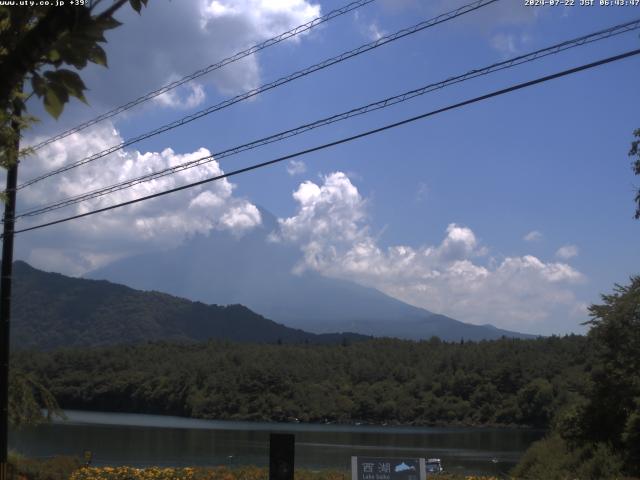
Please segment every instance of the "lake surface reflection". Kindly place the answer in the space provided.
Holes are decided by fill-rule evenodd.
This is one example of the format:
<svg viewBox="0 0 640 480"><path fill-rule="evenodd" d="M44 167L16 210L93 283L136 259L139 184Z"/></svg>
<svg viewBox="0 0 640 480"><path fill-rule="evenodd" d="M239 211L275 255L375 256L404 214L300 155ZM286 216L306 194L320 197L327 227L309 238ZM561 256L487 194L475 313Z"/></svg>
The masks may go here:
<svg viewBox="0 0 640 480"><path fill-rule="evenodd" d="M152 415L66 411L68 419L50 424L10 432L10 448L32 457L47 457L57 455L82 455L84 450L92 450L94 465L171 466L231 465L268 465L268 442L270 432L286 432L296 434L296 467L315 469L331 468L349 470L351 456L428 457L440 457L447 472L501 474L513 467L531 443L544 435L541 431L506 428L439 428L417 427L322 425L311 424L211 421Z"/></svg>

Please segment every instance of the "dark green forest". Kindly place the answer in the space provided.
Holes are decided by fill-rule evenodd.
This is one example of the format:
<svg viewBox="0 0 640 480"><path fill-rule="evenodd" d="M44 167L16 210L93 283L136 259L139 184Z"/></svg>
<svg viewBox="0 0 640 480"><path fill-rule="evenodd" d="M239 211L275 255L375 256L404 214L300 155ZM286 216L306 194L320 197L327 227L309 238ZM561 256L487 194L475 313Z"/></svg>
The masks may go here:
<svg viewBox="0 0 640 480"><path fill-rule="evenodd" d="M352 333L315 334L288 327L265 318L241 305L217 306L195 302L158 292L141 291L109 282L74 278L38 270L23 262L14 262L14 273L12 318L12 349L54 349L60 347L85 347L164 340L177 341L199 341L211 339L227 340L236 342L331 343L362 340L369 337Z"/></svg>
<svg viewBox="0 0 640 480"><path fill-rule="evenodd" d="M214 419L326 422L357 422L437 425L519 425L547 427L555 412L574 402L585 390L589 350L584 336L531 340L504 339L496 341L448 343L435 339L419 342L385 339L339 345L237 344L211 341L205 344L152 343L136 346L118 346L93 349L68 349L47 353L20 353L13 357L14 366L32 373L54 394L63 408L165 414Z"/></svg>

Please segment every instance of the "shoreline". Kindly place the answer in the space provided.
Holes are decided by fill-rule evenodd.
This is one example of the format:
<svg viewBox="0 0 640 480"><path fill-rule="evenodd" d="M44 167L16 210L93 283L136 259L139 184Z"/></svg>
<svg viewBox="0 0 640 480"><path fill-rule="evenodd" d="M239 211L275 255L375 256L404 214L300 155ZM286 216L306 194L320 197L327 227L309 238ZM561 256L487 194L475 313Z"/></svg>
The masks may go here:
<svg viewBox="0 0 640 480"><path fill-rule="evenodd" d="M336 421L314 422L306 422L294 419L288 421L276 419L220 418L220 419L189 417L151 413L123 411L87 410L74 408L62 410L68 418L64 420L53 416L52 423L111 425L126 425L144 427L151 427L206 428L206 425L226 425L230 427L233 425L254 426L260 431L264 425L278 425L286 429L299 430L307 430L356 429L381 431L389 429L404 429L414 431L425 430L432 431L440 429L445 429L451 431L467 429L490 430L519 430L545 433L549 430L516 424L489 424L449 423L422 424L418 423L403 423L391 421L380 423L361 421L343 423ZM83 416L101 416L119 416L131 419L141 416L160 420L169 425L155 425L147 423L126 422L122 423L105 420L101 422L82 420ZM231 430L245 429L236 427Z"/></svg>

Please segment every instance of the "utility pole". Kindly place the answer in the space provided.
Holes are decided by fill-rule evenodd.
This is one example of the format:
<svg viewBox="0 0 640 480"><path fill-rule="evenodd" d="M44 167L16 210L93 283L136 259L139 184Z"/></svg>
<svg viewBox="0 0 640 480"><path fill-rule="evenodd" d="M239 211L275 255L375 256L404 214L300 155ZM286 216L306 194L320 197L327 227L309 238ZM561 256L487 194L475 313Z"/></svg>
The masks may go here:
<svg viewBox="0 0 640 480"><path fill-rule="evenodd" d="M20 127L17 120L23 112L18 106L14 110L14 118L10 124L16 136L12 154L11 164L7 170L6 191L7 198L5 203L2 250L2 259L0 285L0 480L8 480L8 395L10 343L11 284L12 284L13 249L18 163L18 157L20 137Z"/></svg>

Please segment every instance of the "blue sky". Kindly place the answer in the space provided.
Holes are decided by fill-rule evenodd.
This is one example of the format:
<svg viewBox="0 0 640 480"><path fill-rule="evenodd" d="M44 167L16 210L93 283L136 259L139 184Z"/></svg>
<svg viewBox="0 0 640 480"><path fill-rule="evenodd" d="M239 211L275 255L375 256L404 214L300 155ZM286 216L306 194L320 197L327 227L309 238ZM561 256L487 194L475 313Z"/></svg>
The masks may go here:
<svg viewBox="0 0 640 480"><path fill-rule="evenodd" d="M240 236L261 222L253 207L264 207L280 219L283 230L277 240L301 246L300 270L309 269L372 286L408 302L473 323L490 323L515 330L546 334L584 331L585 307L638 271L640 222L633 220L633 196L640 179L634 178L627 154L638 117L640 58L636 57L443 114L346 145L305 156L292 175L292 164L262 169L198 191L152 202L148 205L19 236L16 255L42 268L76 275L143 250L170 248L192 235L227 229ZM51 182L43 182L21 197L22 206L36 205L114 181L155 166L171 165L202 148L214 152L536 49L640 17L640 7L525 7L521 1L503 0L481 10L392 43L146 141ZM124 25L108 35L109 70L92 66L82 73L89 87L89 107L73 102L58 122L46 118L31 135L32 139L45 137L283 31L343 5L337 1L289 0L281 2L256 0L167 2L156 0L140 16L128 11L120 14ZM456 1L379 0L298 38L268 49L179 90L174 96L151 102L82 134L66 138L23 165L21 180L150 129L307 66L463 4ZM637 31L419 97L415 100L230 158L156 188L160 189L283 155L438 108L516 83L640 47ZM116 198L125 199L153 190L151 186ZM65 214L111 203L104 200Z"/></svg>

